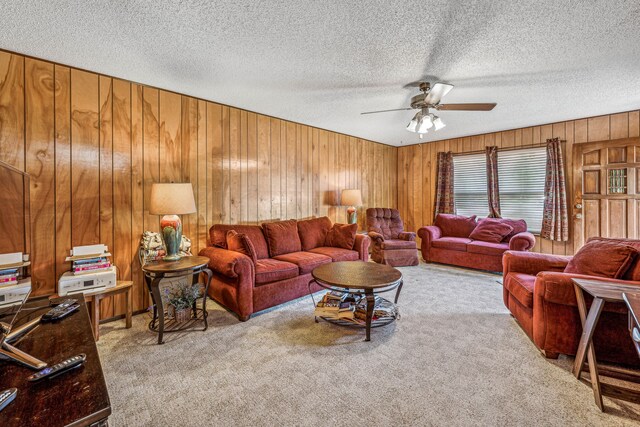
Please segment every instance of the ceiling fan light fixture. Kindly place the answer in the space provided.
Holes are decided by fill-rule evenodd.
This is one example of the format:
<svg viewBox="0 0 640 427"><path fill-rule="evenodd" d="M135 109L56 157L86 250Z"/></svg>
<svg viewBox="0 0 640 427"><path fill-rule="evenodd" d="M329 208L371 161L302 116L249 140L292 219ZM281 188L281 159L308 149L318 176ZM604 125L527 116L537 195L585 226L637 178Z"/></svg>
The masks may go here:
<svg viewBox="0 0 640 427"><path fill-rule="evenodd" d="M409 123L406 128L408 131L412 132L416 132L422 117L422 113L418 112Z"/></svg>
<svg viewBox="0 0 640 427"><path fill-rule="evenodd" d="M433 123L432 120L431 115L425 115L419 123L417 127L417 132L422 134L423 133L427 133L429 128L433 127Z"/></svg>
<svg viewBox="0 0 640 427"><path fill-rule="evenodd" d="M445 127L446 125L439 116L434 116L433 124L435 128L436 132L437 131Z"/></svg>

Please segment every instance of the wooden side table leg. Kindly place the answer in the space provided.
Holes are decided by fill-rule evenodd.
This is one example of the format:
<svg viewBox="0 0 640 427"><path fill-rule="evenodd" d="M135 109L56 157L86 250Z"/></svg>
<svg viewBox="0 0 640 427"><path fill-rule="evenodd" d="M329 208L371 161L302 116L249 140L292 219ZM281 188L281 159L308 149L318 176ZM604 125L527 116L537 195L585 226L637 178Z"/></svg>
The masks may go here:
<svg viewBox="0 0 640 427"><path fill-rule="evenodd" d="M371 289L365 290L366 300L367 301L366 306L366 337L365 341L370 341L371 326L373 314L375 303L375 297Z"/></svg>
<svg viewBox="0 0 640 427"><path fill-rule="evenodd" d="M100 310L100 299L98 295L93 295L93 320L93 329L95 341L99 341L99 332Z"/></svg>
<svg viewBox="0 0 640 427"><path fill-rule="evenodd" d="M132 287L129 287L126 291L126 327L127 329L132 327L132 314L133 298Z"/></svg>
<svg viewBox="0 0 640 427"><path fill-rule="evenodd" d="M160 294L159 285L160 281L163 277L157 277L152 280L151 286L151 290L158 317L158 344L163 344L164 322L164 311L163 302Z"/></svg>

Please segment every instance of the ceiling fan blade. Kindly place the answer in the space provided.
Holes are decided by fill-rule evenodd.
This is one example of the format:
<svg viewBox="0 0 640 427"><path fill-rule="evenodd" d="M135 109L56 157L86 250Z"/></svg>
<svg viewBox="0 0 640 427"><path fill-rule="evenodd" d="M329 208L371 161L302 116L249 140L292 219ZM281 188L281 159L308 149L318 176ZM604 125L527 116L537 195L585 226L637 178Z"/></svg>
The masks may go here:
<svg viewBox="0 0 640 427"><path fill-rule="evenodd" d="M383 110L366 112L362 112L361 115L371 114L387 112L399 111L412 110L414 109L410 107L406 108L392 109L387 110Z"/></svg>
<svg viewBox="0 0 640 427"><path fill-rule="evenodd" d="M435 83L433 87L430 90L425 100L429 104L436 104L440 102L441 98L445 96L454 86L449 84L441 83Z"/></svg>
<svg viewBox="0 0 640 427"><path fill-rule="evenodd" d="M436 106L437 110L462 111L491 111L498 104L494 103L467 103L463 104L441 104Z"/></svg>

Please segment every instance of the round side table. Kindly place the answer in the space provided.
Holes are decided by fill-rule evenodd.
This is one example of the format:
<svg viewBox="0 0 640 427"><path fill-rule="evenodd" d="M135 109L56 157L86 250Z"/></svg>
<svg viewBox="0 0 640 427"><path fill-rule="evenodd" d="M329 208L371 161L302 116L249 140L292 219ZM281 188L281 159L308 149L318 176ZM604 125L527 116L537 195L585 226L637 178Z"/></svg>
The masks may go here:
<svg viewBox="0 0 640 427"><path fill-rule="evenodd" d="M152 297L153 305L153 318L149 325L150 330L158 333L158 344L163 344L163 334L166 332L175 332L184 330L193 327L196 322L201 320L204 324L203 332L208 326L206 305L208 294L208 290L212 277L212 271L208 268L209 258L201 256L187 256L175 261L164 261L162 260L150 262L142 266L146 284ZM199 273L207 273L207 278L204 290L202 309L198 309L195 301L192 308L193 312L192 318L187 322L182 323L174 322L165 324L165 310L159 287L160 281L164 278L171 278L188 276L192 276L192 284L196 284Z"/></svg>

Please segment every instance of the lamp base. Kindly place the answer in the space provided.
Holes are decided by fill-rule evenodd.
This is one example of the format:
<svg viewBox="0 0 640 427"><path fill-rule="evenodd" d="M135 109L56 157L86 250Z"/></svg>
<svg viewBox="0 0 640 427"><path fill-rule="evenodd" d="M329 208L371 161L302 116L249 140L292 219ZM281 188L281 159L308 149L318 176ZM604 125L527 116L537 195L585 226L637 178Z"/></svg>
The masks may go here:
<svg viewBox="0 0 640 427"><path fill-rule="evenodd" d="M354 207L349 207L347 210L347 220L348 224L353 224L357 223L357 209Z"/></svg>
<svg viewBox="0 0 640 427"><path fill-rule="evenodd" d="M181 259L179 252L182 236L182 224L179 216L175 215L164 215L160 221L161 233L166 252L166 256L162 259L165 261L175 261Z"/></svg>

